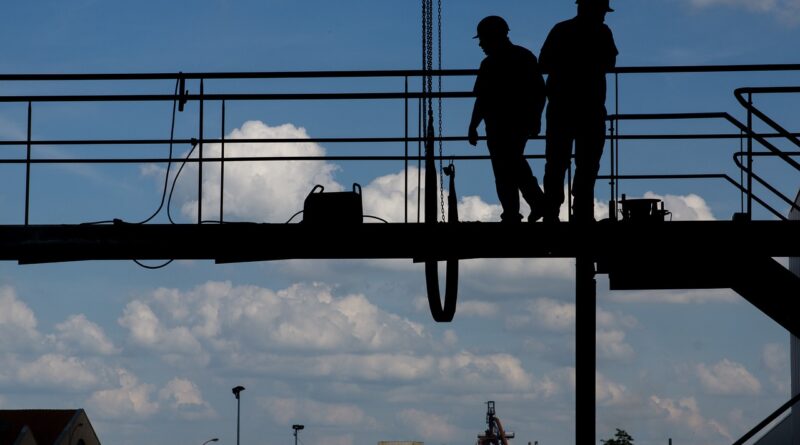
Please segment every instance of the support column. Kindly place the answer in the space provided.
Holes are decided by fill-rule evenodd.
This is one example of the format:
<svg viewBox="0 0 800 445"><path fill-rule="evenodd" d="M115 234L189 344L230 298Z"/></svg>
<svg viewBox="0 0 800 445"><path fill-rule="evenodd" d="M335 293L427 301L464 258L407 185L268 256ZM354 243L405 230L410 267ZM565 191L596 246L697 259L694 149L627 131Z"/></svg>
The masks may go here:
<svg viewBox="0 0 800 445"><path fill-rule="evenodd" d="M596 381L596 286L594 262L590 256L581 256L576 258L576 358L575 362L576 372L576 441L576 445L593 445L596 441Z"/></svg>

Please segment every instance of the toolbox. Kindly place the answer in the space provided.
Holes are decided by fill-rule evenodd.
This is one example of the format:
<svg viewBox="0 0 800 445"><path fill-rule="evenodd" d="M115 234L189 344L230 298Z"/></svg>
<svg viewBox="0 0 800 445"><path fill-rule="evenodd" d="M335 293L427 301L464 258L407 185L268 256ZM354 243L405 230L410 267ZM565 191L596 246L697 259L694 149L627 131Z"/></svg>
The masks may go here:
<svg viewBox="0 0 800 445"><path fill-rule="evenodd" d="M361 192L361 186L354 182L352 191L342 192L324 192L323 185L315 185L305 200L304 205L302 223L318 225L342 225L359 224L363 222L363 212Z"/></svg>

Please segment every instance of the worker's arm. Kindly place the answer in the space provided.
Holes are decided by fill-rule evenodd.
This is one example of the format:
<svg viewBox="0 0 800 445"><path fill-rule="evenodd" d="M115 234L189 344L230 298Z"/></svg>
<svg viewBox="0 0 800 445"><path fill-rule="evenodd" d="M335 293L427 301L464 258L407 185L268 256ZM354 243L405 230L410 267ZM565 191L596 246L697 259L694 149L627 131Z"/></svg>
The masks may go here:
<svg viewBox="0 0 800 445"><path fill-rule="evenodd" d="M481 108L481 100L478 96L475 101L470 122L468 130L468 141L471 146L476 146L478 141L478 134L477 129L480 123L483 119L483 116Z"/></svg>
<svg viewBox="0 0 800 445"><path fill-rule="evenodd" d="M473 91L475 93L476 97L468 129L468 141L471 146L476 146L478 141L478 134L477 129L484 117L483 106L482 104L483 100L482 98L484 89L483 82L484 84L484 78L482 74L484 71L484 63L482 63L477 76Z"/></svg>

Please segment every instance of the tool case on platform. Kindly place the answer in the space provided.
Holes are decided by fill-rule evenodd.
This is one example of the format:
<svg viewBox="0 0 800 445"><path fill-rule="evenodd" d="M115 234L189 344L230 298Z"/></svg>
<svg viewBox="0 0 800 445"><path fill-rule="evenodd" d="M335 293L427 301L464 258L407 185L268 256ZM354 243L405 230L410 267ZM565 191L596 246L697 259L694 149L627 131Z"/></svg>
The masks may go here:
<svg viewBox="0 0 800 445"><path fill-rule="evenodd" d="M363 211L360 184L354 183L352 192L324 192L323 185L315 185L305 200L303 214L303 224L328 225L359 224L363 222Z"/></svg>

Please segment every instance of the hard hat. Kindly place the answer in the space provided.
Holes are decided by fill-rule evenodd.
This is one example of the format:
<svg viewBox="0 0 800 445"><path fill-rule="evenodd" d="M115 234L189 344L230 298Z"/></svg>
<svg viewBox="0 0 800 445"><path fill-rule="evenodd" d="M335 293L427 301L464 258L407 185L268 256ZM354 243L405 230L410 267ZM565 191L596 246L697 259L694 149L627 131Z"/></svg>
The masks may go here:
<svg viewBox="0 0 800 445"><path fill-rule="evenodd" d="M502 17L496 16L487 16L480 21L477 26L477 34L472 38L477 38L492 35L499 35L506 36L509 30L508 24Z"/></svg>
<svg viewBox="0 0 800 445"><path fill-rule="evenodd" d="M594 3L596 5L592 5L602 8L606 8L605 9L606 12L612 12L615 10L611 8L610 9L609 0L576 0L576 4L584 3L585 4L590 4Z"/></svg>

